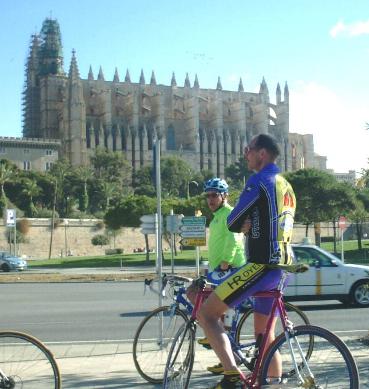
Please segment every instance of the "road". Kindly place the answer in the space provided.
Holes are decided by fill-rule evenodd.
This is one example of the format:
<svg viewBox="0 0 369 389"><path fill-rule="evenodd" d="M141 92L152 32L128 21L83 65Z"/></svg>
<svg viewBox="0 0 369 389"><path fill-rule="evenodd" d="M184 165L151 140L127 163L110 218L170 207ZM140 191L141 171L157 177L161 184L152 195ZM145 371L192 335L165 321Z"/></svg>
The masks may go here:
<svg viewBox="0 0 369 389"><path fill-rule="evenodd" d="M68 283L0 284L0 329L13 329L28 332L47 342L118 340L131 340L139 322L146 313L158 305L158 297L150 292L143 296L143 282L105 282L101 283ZM366 333L369 329L369 308L348 308L336 301L327 302L309 302L297 303L307 314L312 323L325 327L335 332L339 335L360 336Z"/></svg>

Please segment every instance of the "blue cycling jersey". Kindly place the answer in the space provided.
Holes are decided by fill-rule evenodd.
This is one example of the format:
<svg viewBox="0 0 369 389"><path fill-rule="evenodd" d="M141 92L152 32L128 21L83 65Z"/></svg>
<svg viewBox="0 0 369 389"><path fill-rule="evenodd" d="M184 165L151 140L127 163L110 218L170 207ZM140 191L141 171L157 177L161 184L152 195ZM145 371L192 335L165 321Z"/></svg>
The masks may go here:
<svg viewBox="0 0 369 389"><path fill-rule="evenodd" d="M296 200L292 187L279 173L279 169L274 163L270 163L257 173L249 178L237 204L228 217L227 222L229 230L235 232L240 232L243 224L247 218L251 218L251 229L249 232L247 242L247 256L248 262L263 264L278 263L289 264L292 262L293 254L290 245L292 237L293 224L296 206Z"/></svg>

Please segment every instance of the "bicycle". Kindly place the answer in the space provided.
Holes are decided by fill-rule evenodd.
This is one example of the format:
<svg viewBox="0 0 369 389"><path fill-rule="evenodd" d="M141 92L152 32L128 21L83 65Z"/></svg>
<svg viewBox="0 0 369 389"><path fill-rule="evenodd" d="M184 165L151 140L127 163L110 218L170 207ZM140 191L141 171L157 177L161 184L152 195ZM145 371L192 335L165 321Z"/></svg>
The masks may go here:
<svg viewBox="0 0 369 389"><path fill-rule="evenodd" d="M256 294L257 297L270 297L274 298L266 329L255 350L253 371L248 375L242 377L246 388L258 389L271 387L276 388L300 388L315 389L332 388L359 389L359 375L355 361L345 343L327 329L310 325L294 326L288 319L282 298L282 292L287 272L299 272L304 270L304 265L284 266L285 271L276 290ZM172 341L166 365L163 383L163 389L177 388L188 389L194 361L196 326L196 315L204 299L208 293L205 289L206 281L201 277L198 283L200 290L197 295L196 303L189 321L182 325ZM284 332L278 336L266 351L265 346L276 310L278 311ZM272 360L276 357L281 358L282 364L281 384L267 386L271 381L268 373ZM247 345L240 344L228 333L229 338L235 358L245 365L246 357L243 352ZM314 343L313 350L308 351L312 338Z"/></svg>
<svg viewBox="0 0 369 389"><path fill-rule="evenodd" d="M190 278L174 275L168 275L164 274L162 278L162 291L163 295L169 294L173 301L171 305L159 307L151 312L143 319L139 325L134 338L133 347L133 358L136 369L143 379L149 382L157 384L163 382L164 371L172 339L182 325L190 320L191 315L193 311L193 307L186 297L186 289L185 284L194 281ZM245 362L246 367L251 371L253 368L256 339L254 338L253 321L253 314L252 302L238 306L232 319L232 323L229 331L237 343L246 338L252 337L248 343L248 347L244 349L247 359ZM310 324L306 315L299 309L295 306L286 302L285 305L293 322L301 324ZM145 284L155 293L160 293L153 286L154 279L146 279ZM306 353L311 352L313 345L312 339ZM276 333L282 332L281 327L276 327Z"/></svg>
<svg viewBox="0 0 369 389"><path fill-rule="evenodd" d="M28 389L61 389L61 378L58 366L53 355L47 347L39 340L34 337L27 334L15 331L0 331L0 389L19 389L23 388Z"/></svg>

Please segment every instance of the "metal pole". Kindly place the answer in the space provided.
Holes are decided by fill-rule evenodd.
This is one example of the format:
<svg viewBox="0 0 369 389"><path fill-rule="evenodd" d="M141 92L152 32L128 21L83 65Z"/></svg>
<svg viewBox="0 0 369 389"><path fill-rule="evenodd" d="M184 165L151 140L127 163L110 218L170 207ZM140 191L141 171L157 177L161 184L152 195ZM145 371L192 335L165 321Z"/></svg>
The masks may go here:
<svg viewBox="0 0 369 389"><path fill-rule="evenodd" d="M341 228L341 259L344 264L344 240L343 238L344 232L343 228Z"/></svg>
<svg viewBox="0 0 369 389"><path fill-rule="evenodd" d="M160 158L160 139L157 138L155 144L155 155L156 161L155 165L156 171L155 170L156 176L157 212L156 215L156 255L157 264L158 284L160 293L159 294L159 307L162 306L162 243L162 224L161 201L161 181ZM159 341L162 345L163 331L163 317L161 313L159 316Z"/></svg>
<svg viewBox="0 0 369 389"><path fill-rule="evenodd" d="M173 275L174 273L174 246L175 242L174 238L174 234L175 233L171 232L171 271ZM172 217L174 214L174 213L173 209L171 209L170 214Z"/></svg>
<svg viewBox="0 0 369 389"><path fill-rule="evenodd" d="M17 245L16 230L16 223L14 226L14 256L18 255L17 254L16 245Z"/></svg>
<svg viewBox="0 0 369 389"><path fill-rule="evenodd" d="M200 247L198 246L196 246L196 265L197 277L199 277L200 273Z"/></svg>
<svg viewBox="0 0 369 389"><path fill-rule="evenodd" d="M55 212L57 193L57 179L55 182L55 190L54 195L53 208L51 226L50 244L49 247L49 254L48 259L52 258L51 257L52 247L53 240L54 224Z"/></svg>

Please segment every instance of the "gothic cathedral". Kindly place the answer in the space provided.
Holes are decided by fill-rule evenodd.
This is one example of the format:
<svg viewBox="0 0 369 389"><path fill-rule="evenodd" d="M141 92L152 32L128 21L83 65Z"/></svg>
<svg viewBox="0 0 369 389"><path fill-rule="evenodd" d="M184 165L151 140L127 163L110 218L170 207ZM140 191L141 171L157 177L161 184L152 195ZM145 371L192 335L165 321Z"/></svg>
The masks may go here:
<svg viewBox="0 0 369 389"><path fill-rule="evenodd" d="M178 86L174 72L169 85L158 85L153 71L147 84L142 70L139 83L132 82L128 69L122 81L116 69L113 81L106 81L101 67L96 79L90 67L87 79L80 78L75 52L73 51L68 74L64 73L61 35L57 20L45 19L39 35L33 35L26 67L26 79L24 93L24 119L23 136L29 138L60 139L62 146L61 154L75 166L88 164L90 154L99 146L116 151L123 151L135 171L152 162L152 150L154 137L162 138L162 155L177 155L186 160L194 170L208 169L218 176L223 176L225 168L242 157L244 147L253 135L260 133L269 133L275 136L283 152L278 164L284 170L291 170L292 164L289 140L289 91L286 83L282 100L280 84L276 89L276 104L270 102L267 84L263 78L258 93L245 92L241 78L237 91L224 91L219 77L215 89L201 89L196 75L192 86L187 74L183 86Z"/></svg>

